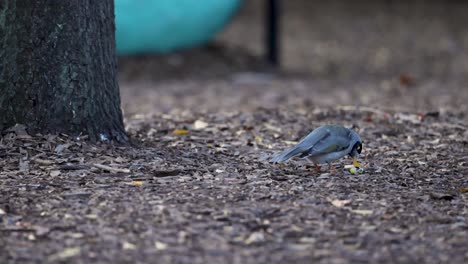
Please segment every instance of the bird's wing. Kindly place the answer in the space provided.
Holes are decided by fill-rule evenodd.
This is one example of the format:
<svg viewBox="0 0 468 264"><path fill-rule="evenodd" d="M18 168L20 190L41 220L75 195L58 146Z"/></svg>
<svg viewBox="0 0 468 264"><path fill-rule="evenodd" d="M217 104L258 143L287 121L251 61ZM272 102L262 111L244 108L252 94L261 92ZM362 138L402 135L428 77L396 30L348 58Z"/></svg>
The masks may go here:
<svg viewBox="0 0 468 264"><path fill-rule="evenodd" d="M330 136L330 133L328 129L323 128L319 128L319 129L314 130L304 138L296 145L304 151L308 150L313 147L319 142L329 136Z"/></svg>
<svg viewBox="0 0 468 264"><path fill-rule="evenodd" d="M323 137L306 151L305 150L301 156L302 157L313 156L318 155L341 151L347 149L349 146L349 138L345 136L341 135L332 135L328 132L327 136Z"/></svg>
<svg viewBox="0 0 468 264"><path fill-rule="evenodd" d="M271 159L272 162L283 162L289 159L298 155L302 157L306 156L310 149L318 142L329 135L329 131L325 129L316 129L309 134L304 138L296 145L292 147L274 155Z"/></svg>

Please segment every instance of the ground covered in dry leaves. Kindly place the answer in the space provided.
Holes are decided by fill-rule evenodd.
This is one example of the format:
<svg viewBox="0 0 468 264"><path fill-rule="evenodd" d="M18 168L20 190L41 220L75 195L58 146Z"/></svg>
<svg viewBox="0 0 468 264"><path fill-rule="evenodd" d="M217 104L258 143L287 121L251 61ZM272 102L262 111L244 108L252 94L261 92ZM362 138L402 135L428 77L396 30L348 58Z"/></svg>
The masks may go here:
<svg viewBox="0 0 468 264"><path fill-rule="evenodd" d="M303 56L321 59L315 65L312 59L308 64L315 74L277 73L266 71L261 61L241 49L217 46L161 57L120 58L120 81L126 128L134 145L91 144L84 138L71 138L66 135L29 135L22 125L12 128L1 136L0 147L0 263L32 263L55 262L78 263L102 262L115 263L368 263L468 263L468 249L468 96L463 56L450 35L464 36L453 31L445 31L443 20L431 20L439 26L428 27L415 15L407 24L390 23L386 15L371 10L375 20L393 25L396 32L421 32L421 39L440 39L442 44L417 47L421 60L391 55L385 63L377 52L379 71L358 71L351 65L356 48L337 47L337 57L325 55L315 48ZM334 163L339 172L332 174L325 165L319 174L304 160L295 160L283 165L270 164L264 158L298 141L312 129L327 123L357 126L364 141L362 174L353 175L345 168L352 160L345 158ZM386 40L383 50L402 51L408 43L402 38ZM328 48L329 31L309 31L314 33L312 44ZM305 69L309 66L294 62L291 58L300 58L307 49L299 47L286 62ZM378 50L380 33L370 30L367 44ZM400 57L414 62L407 72ZM362 28L358 19L350 24L351 30ZM341 21L329 21L324 12L325 28ZM398 15L399 9L392 10L390 16ZM353 74L339 74L352 68ZM448 48L443 52L436 52L441 46ZM327 73L321 65L334 70Z"/></svg>
<svg viewBox="0 0 468 264"><path fill-rule="evenodd" d="M272 109L260 109L254 113L204 113L182 112L127 120L130 135L137 142L137 147L121 147L102 144L97 146L64 136L29 136L19 127L3 137L0 150L1 160L0 240L1 262L40 262L45 260L135 262L155 261L185 263L261 263L286 261L340 263L346 260L356 262L438 263L442 262L463 263L467 258L468 229L467 220L467 128L452 114L430 113L426 116L376 112L371 109L353 109L331 110L314 108L309 110L283 111ZM351 161L345 160L334 163L339 172L334 175L326 170L318 174L305 162L295 161L280 167L261 160L263 155L292 144L313 127L330 122L350 125L357 124L364 139L364 174L352 175L342 167Z"/></svg>

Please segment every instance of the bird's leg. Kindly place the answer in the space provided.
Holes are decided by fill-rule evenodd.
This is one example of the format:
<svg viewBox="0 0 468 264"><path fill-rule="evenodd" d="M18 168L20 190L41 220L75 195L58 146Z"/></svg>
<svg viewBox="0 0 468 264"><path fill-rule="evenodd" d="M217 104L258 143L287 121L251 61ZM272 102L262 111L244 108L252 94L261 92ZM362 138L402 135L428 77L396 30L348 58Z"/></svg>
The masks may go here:
<svg viewBox="0 0 468 264"><path fill-rule="evenodd" d="M320 173L321 171L321 167L316 163L314 163L315 171L316 173Z"/></svg>
<svg viewBox="0 0 468 264"><path fill-rule="evenodd" d="M336 168L330 163L328 163L329 167L329 171L330 169L334 175L335 174L338 172Z"/></svg>
<svg viewBox="0 0 468 264"><path fill-rule="evenodd" d="M312 159L308 157L307 159L314 164L314 167L315 173L319 173L321 172L321 168L320 165L319 165Z"/></svg>

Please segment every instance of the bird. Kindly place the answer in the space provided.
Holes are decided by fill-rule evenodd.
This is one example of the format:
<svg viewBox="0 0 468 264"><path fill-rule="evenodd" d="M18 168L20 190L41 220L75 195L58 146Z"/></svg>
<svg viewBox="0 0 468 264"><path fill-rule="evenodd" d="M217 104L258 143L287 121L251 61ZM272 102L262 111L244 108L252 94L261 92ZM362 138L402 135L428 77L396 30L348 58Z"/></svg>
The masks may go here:
<svg viewBox="0 0 468 264"><path fill-rule="evenodd" d="M347 155L352 156L354 167L358 167L361 165L358 161L362 150L362 142L361 138L356 131L339 125L335 125L324 125L317 128L312 131L297 144L293 147L273 155L270 161L274 163L282 163L294 157L306 158L313 162L317 170L319 170L319 164L328 163L329 167L334 169L331 164L332 161L339 159Z"/></svg>

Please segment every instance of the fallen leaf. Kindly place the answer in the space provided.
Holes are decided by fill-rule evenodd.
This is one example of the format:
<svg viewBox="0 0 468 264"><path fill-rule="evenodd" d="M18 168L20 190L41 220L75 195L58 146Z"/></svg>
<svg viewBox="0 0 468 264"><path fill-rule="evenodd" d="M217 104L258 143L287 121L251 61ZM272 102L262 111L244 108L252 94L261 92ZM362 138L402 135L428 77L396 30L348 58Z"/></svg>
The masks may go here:
<svg viewBox="0 0 468 264"><path fill-rule="evenodd" d="M178 234L178 243L182 244L185 243L189 235L186 233L188 232L182 231L181 230Z"/></svg>
<svg viewBox="0 0 468 264"><path fill-rule="evenodd" d="M255 136L255 141L259 144L261 144L263 141L263 139L259 136Z"/></svg>
<svg viewBox="0 0 468 264"><path fill-rule="evenodd" d="M373 211L371 210L361 210L357 209L355 210L351 210L351 212L358 214L365 215L369 215L373 213Z"/></svg>
<svg viewBox="0 0 468 264"><path fill-rule="evenodd" d="M341 200L335 199L330 201L333 206L340 208L350 203L352 201L350 200Z"/></svg>
<svg viewBox="0 0 468 264"><path fill-rule="evenodd" d="M393 233L402 233L404 230L400 228L394 227L390 227L388 230Z"/></svg>
<svg viewBox="0 0 468 264"><path fill-rule="evenodd" d="M123 242L122 248L125 250L134 250L136 249L136 245L133 244L125 241L126 242Z"/></svg>
<svg viewBox="0 0 468 264"><path fill-rule="evenodd" d="M310 237L302 237L299 239L299 243L308 244L312 244L316 242L317 240L316 238Z"/></svg>
<svg viewBox="0 0 468 264"><path fill-rule="evenodd" d="M196 120L198 121L195 121L193 126L195 130L200 130L206 128L208 125L209 124L205 122L200 120Z"/></svg>
<svg viewBox="0 0 468 264"><path fill-rule="evenodd" d="M49 175L53 177L59 176L61 173L61 171L57 170L54 170L50 171Z"/></svg>
<svg viewBox="0 0 468 264"><path fill-rule="evenodd" d="M427 141L427 143L434 145L441 143L440 142L440 138L437 138L431 141Z"/></svg>
<svg viewBox="0 0 468 264"><path fill-rule="evenodd" d="M35 232L37 236L43 236L49 233L51 230L50 228L41 226L35 226Z"/></svg>
<svg viewBox="0 0 468 264"><path fill-rule="evenodd" d="M30 167L29 165L29 161L23 161L22 157L21 159L20 157L19 164L19 170L22 171L28 171Z"/></svg>
<svg viewBox="0 0 468 264"><path fill-rule="evenodd" d="M461 194L462 193L468 193L468 188L463 188L459 190Z"/></svg>
<svg viewBox="0 0 468 264"><path fill-rule="evenodd" d="M54 150L57 154L60 154L61 153L71 145L69 144L60 144L59 146L58 144Z"/></svg>
<svg viewBox="0 0 468 264"><path fill-rule="evenodd" d="M264 125L267 129L277 132L281 132L281 128L277 127L274 126L268 123L265 123Z"/></svg>
<svg viewBox="0 0 468 264"><path fill-rule="evenodd" d="M156 241L155 244L155 248L159 251L166 250L168 246L167 245L167 244L162 242Z"/></svg>
<svg viewBox="0 0 468 264"><path fill-rule="evenodd" d="M288 244L287 247L289 250L296 251L300 251L311 250L312 248L312 246L308 244L299 244L291 243L293 244Z"/></svg>
<svg viewBox="0 0 468 264"><path fill-rule="evenodd" d="M189 131L184 129L176 129L172 131L172 134L177 135L185 135L189 133Z"/></svg>
<svg viewBox="0 0 468 264"><path fill-rule="evenodd" d="M57 253L50 256L49 257L49 261L61 260L72 257L78 255L81 251L82 250L78 247L70 247L72 248L67 248L62 251Z"/></svg>
<svg viewBox="0 0 468 264"><path fill-rule="evenodd" d="M122 163L126 161L127 160L123 158L119 156L120 157L118 157L115 159L113 160L117 163Z"/></svg>
<svg viewBox="0 0 468 264"><path fill-rule="evenodd" d="M99 217L95 214L88 214L84 216L87 218L93 220L97 219Z"/></svg>
<svg viewBox="0 0 468 264"><path fill-rule="evenodd" d="M137 185L142 185L143 183L143 181L142 181L136 180L138 181L133 181L132 184Z"/></svg>
<svg viewBox="0 0 468 264"><path fill-rule="evenodd" d="M74 233L70 234L71 237L77 239L83 238L84 236L84 234L80 233Z"/></svg>
<svg viewBox="0 0 468 264"><path fill-rule="evenodd" d="M249 245L251 244L263 242L265 239L265 237L263 233L261 232L254 232L249 235L249 237L243 242L247 245Z"/></svg>
<svg viewBox="0 0 468 264"><path fill-rule="evenodd" d="M285 144L291 145L295 145L299 142L295 141L290 141L287 140L283 141Z"/></svg>

